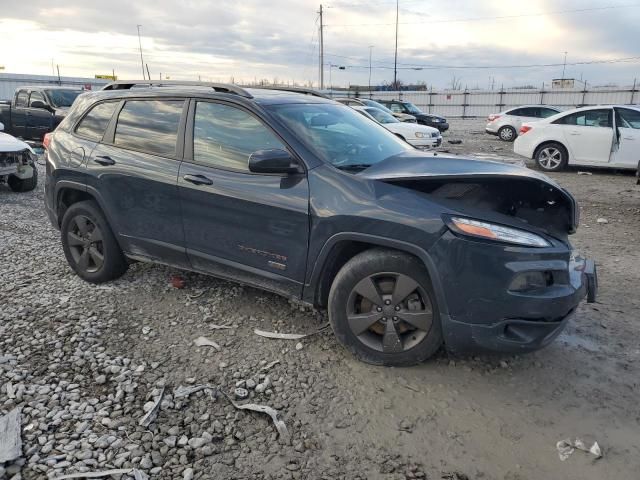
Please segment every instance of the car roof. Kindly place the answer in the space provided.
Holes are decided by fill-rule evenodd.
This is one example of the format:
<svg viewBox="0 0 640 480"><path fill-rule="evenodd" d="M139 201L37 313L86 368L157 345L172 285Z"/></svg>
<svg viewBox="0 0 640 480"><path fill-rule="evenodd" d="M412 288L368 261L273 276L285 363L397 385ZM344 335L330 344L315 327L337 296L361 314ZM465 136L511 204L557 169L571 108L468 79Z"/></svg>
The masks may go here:
<svg viewBox="0 0 640 480"><path fill-rule="evenodd" d="M523 108L536 108L541 107L548 108L556 110L558 110L559 113L563 110L561 108L553 105L535 104L525 104L527 105L522 105L511 107L503 111L505 113L516 109Z"/></svg>
<svg viewBox="0 0 640 480"><path fill-rule="evenodd" d="M57 90L78 90L82 92L83 88L79 86L71 86L49 85L24 85L17 87L17 90L28 89L36 89Z"/></svg>
<svg viewBox="0 0 640 480"><path fill-rule="evenodd" d="M596 109L619 108L624 108L636 110L640 111L640 105L633 105L611 104L606 105L595 105L585 106L567 110L560 113L573 113L582 111L586 111Z"/></svg>

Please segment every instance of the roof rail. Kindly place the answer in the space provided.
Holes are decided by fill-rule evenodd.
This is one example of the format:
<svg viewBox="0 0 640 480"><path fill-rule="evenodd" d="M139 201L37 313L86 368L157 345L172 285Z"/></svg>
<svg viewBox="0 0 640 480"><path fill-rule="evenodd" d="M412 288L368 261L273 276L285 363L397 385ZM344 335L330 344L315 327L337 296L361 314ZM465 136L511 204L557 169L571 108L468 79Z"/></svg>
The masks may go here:
<svg viewBox="0 0 640 480"><path fill-rule="evenodd" d="M231 93L248 98L254 98L251 94L244 89L236 85L210 82L186 81L160 80L121 80L112 82L103 87L102 90L127 90L137 86L161 87L170 86L181 86L204 87L212 88L215 92Z"/></svg>
<svg viewBox="0 0 640 480"><path fill-rule="evenodd" d="M276 90L284 91L303 94L329 99L329 97L320 92L316 90L306 88L298 87L276 86L252 86L251 88L259 89Z"/></svg>

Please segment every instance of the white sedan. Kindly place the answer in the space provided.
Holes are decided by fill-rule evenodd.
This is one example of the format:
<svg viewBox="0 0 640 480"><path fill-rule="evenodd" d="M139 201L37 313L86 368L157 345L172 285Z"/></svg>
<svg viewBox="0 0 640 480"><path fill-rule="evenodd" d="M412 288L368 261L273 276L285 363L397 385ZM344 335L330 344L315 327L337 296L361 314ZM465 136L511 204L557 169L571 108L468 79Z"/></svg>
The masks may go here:
<svg viewBox="0 0 640 480"><path fill-rule="evenodd" d="M351 107L363 115L380 124L393 133L418 149L428 149L440 146L442 142L442 136L439 130L435 128L418 124L402 122L384 111L373 107L358 106Z"/></svg>
<svg viewBox="0 0 640 480"><path fill-rule="evenodd" d="M617 105L584 107L564 112L534 123L523 123L514 145L514 152L525 157L534 159L540 168L547 171L558 171L569 165L575 165L637 170L640 165L640 106Z"/></svg>
<svg viewBox="0 0 640 480"><path fill-rule="evenodd" d="M538 121L561 112L557 107L537 105L526 105L509 109L496 114L489 115L487 121L485 132L497 136L504 141L511 142L515 140L519 130L523 123L529 123Z"/></svg>

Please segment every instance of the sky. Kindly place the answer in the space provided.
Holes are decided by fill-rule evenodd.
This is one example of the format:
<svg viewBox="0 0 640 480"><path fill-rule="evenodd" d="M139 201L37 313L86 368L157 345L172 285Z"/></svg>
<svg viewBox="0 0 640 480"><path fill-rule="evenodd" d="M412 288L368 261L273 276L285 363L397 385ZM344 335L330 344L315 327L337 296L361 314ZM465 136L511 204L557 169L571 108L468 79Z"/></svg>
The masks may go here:
<svg viewBox="0 0 640 480"><path fill-rule="evenodd" d="M57 64L62 76L90 76L115 73L121 80L142 77L137 28L140 24L143 55L152 77L246 83L261 81L318 85L319 68L318 53L319 0L243 0L238 2L190 0L175 1L163 0L55 0L0 0L0 73L51 74ZM640 1L624 0L530 0L522 3L499 0L399 0L398 77L406 85L420 82L438 89L458 85L464 88L510 87L527 85L540 86L562 76L564 58L567 51L565 78L584 79L592 85L614 84L629 85L640 76ZM371 83L375 85L393 82L396 0L333 0L323 5L326 86L368 85L369 79L369 56L371 52Z"/></svg>

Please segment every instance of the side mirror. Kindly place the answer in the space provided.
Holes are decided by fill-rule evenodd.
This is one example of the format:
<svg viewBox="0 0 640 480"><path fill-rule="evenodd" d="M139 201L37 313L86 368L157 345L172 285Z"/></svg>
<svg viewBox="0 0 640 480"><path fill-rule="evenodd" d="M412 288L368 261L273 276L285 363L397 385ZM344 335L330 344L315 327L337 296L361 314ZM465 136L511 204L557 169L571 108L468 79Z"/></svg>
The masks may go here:
<svg viewBox="0 0 640 480"><path fill-rule="evenodd" d="M3 131L4 131L4 125L1 121L0 123L0 132Z"/></svg>
<svg viewBox="0 0 640 480"><path fill-rule="evenodd" d="M267 150L259 150L253 153L249 156L248 165L249 171L254 173L273 174L289 174L302 173L303 171L297 160L292 157L288 151L280 149L269 149Z"/></svg>
<svg viewBox="0 0 640 480"><path fill-rule="evenodd" d="M39 100L34 100L32 103L31 101L30 108L33 108L46 109L48 108L46 104L43 101Z"/></svg>

